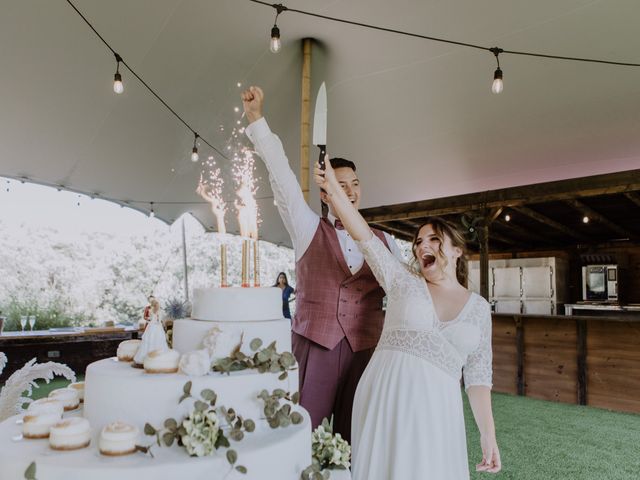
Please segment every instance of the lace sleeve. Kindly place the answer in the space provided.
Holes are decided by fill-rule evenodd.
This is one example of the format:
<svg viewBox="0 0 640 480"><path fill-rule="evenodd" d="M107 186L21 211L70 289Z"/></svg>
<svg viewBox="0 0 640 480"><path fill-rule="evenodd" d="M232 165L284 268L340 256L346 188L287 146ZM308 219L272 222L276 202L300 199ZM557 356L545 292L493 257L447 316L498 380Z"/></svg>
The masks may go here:
<svg viewBox="0 0 640 480"><path fill-rule="evenodd" d="M481 331L480 339L478 347L468 356L464 366L463 371L465 390L472 385L479 385L492 387L492 349L491 345L492 327L491 311L488 303L483 300L474 315L477 317L476 323Z"/></svg>
<svg viewBox="0 0 640 480"><path fill-rule="evenodd" d="M376 235L372 233L370 239L356 242L362 252L367 263L371 269L376 279L388 295L395 285L400 284L399 280L403 277L409 274L404 264L396 258Z"/></svg>

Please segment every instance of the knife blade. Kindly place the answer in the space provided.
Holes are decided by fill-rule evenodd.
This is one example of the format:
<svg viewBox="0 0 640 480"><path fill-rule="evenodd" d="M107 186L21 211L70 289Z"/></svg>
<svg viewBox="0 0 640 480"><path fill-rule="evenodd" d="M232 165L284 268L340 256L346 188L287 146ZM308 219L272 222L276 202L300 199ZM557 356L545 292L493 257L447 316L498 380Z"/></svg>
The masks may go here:
<svg viewBox="0 0 640 480"><path fill-rule="evenodd" d="M325 81L323 82L320 87L317 95L314 114L313 139L313 144L320 148L320 156L319 160L320 166L323 170L325 168L324 159L326 152L327 112L327 98Z"/></svg>

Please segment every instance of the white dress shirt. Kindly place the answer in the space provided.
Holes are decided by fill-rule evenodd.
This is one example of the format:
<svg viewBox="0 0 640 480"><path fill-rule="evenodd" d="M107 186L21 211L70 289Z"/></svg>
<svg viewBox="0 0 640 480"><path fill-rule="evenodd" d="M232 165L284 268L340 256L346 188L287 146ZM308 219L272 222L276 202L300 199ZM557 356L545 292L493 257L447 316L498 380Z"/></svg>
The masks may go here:
<svg viewBox="0 0 640 480"><path fill-rule="evenodd" d="M321 218L309 206L305 200L300 186L294 173L290 167L280 139L270 129L264 117L246 127L245 132L253 144L256 151L263 160L269 173L269 179L276 203L286 229L291 237L294 249L296 262L304 255L315 235ZM364 261L363 255L353 239L346 230L335 230L346 262L353 275L362 267ZM391 251L395 257L404 262L404 258L399 248L392 237L385 232L385 237ZM327 218L334 225L336 218L330 213Z"/></svg>

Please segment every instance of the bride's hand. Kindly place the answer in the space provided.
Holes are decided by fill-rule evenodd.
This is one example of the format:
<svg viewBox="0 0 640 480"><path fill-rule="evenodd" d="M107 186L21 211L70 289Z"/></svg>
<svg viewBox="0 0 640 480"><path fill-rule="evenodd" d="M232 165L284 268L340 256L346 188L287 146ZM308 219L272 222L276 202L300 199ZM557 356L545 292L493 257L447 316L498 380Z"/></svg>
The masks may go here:
<svg viewBox="0 0 640 480"><path fill-rule="evenodd" d="M314 180L317 185L322 189L329 193L333 192L333 188L337 186L339 189L339 185L335 176L335 172L331 166L328 155L325 155L325 168L323 171L320 167L319 163L317 161L314 167Z"/></svg>
<svg viewBox="0 0 640 480"><path fill-rule="evenodd" d="M501 469L501 463L499 451L496 440L494 435L481 435L481 445L483 456L482 462L476 465L476 471L482 471L492 473L498 473Z"/></svg>

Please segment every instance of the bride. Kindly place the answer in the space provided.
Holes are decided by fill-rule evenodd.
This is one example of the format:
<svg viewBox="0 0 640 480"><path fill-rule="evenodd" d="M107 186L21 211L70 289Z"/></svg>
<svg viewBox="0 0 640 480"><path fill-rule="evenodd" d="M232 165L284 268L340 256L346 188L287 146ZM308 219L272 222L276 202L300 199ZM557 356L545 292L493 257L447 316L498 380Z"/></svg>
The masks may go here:
<svg viewBox="0 0 640 480"><path fill-rule="evenodd" d="M464 278L464 239L453 225L440 218L431 218L416 231L413 244L415 270L395 259L372 232L341 188L328 161L325 172L316 165L314 178L319 187L325 191L349 234L358 242L367 262L387 295L387 308L384 328L377 347L357 387L352 418L353 480L435 479L440 480L469 479L469 474L460 380L462 371L466 390L481 436L482 460L475 470L496 473L502 468L495 433L490 394L492 374L491 331L491 310L485 299L460 285Z"/></svg>

